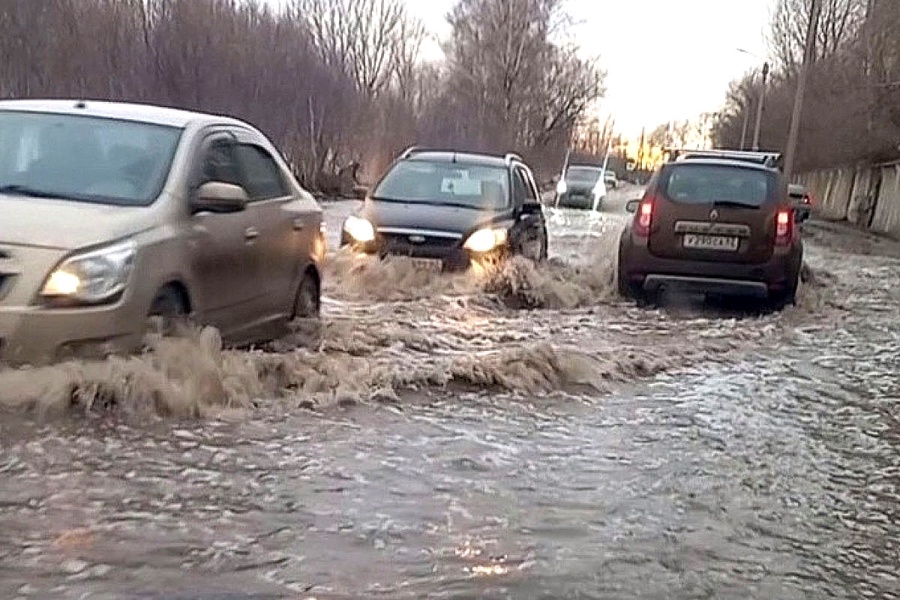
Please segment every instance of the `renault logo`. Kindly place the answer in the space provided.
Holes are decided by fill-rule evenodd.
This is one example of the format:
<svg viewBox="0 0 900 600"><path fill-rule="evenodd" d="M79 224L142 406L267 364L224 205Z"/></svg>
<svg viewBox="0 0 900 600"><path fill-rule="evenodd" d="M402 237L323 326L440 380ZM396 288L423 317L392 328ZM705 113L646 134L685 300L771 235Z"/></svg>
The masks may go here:
<svg viewBox="0 0 900 600"><path fill-rule="evenodd" d="M710 212L709 217L711 221L716 221L719 217L719 212L715 209Z"/></svg>
<svg viewBox="0 0 900 600"><path fill-rule="evenodd" d="M425 237L421 235L410 235L408 239L412 243L424 243L425 241Z"/></svg>

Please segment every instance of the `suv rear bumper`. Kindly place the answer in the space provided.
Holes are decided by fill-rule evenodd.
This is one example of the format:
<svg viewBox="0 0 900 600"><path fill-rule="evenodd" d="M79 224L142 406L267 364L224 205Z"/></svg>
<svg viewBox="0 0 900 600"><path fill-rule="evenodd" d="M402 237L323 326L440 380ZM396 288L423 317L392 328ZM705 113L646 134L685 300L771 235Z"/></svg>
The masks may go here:
<svg viewBox="0 0 900 600"><path fill-rule="evenodd" d="M696 276L681 276L650 273L643 280L643 290L652 293L657 293L663 290L672 290L690 293L704 293L730 295L750 296L765 299L769 294L769 288L767 284L762 282L741 280L715 278Z"/></svg>
<svg viewBox="0 0 900 600"><path fill-rule="evenodd" d="M783 249L777 249L766 262L753 264L716 261L683 260L657 257L650 252L646 245L633 243L630 234L626 232L620 245L619 274L629 286L649 292L657 292L663 288L680 290L692 293L705 293L750 296L763 298L788 291L797 283L802 263L803 253L802 244Z"/></svg>

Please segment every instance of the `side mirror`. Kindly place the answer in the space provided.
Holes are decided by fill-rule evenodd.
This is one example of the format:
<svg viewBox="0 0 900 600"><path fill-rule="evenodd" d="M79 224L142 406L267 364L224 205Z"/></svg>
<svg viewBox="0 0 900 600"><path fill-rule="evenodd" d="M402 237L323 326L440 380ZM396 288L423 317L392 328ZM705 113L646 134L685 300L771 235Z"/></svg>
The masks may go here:
<svg viewBox="0 0 900 600"><path fill-rule="evenodd" d="M633 199L626 202L625 209L628 213L636 213L639 205L642 199Z"/></svg>
<svg viewBox="0 0 900 600"><path fill-rule="evenodd" d="M808 220L811 215L810 209L803 207L805 208L799 208L795 217L797 222L801 224Z"/></svg>
<svg viewBox="0 0 900 600"><path fill-rule="evenodd" d="M228 213L239 212L245 209L249 199L247 193L241 186L220 182L208 182L199 187L191 206L194 212Z"/></svg>

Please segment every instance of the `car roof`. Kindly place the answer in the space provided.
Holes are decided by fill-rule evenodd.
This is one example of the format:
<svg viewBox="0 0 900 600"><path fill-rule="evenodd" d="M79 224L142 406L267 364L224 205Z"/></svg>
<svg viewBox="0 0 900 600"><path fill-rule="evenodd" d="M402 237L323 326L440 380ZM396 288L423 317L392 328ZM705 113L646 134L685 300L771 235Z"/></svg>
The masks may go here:
<svg viewBox="0 0 900 600"><path fill-rule="evenodd" d="M50 100L0 100L0 111L15 111L87 116L138 122L184 128L193 123L208 124L230 124L247 126L247 124L235 119L197 112L145 104L71 99L54 99Z"/></svg>
<svg viewBox="0 0 900 600"><path fill-rule="evenodd" d="M778 173L777 169L766 166L762 164L738 160L718 158L707 158L693 157L691 158L686 158L673 162L667 163L671 167L675 167L693 165L712 165L754 170L770 173Z"/></svg>

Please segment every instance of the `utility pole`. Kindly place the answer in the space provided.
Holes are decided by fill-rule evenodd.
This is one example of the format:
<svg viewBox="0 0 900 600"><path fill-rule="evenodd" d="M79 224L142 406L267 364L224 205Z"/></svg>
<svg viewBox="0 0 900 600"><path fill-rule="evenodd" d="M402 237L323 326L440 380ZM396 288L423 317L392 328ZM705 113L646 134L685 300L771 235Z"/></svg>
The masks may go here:
<svg viewBox="0 0 900 600"><path fill-rule="evenodd" d="M770 66L768 62L765 62L762 71L762 86L760 92L757 110L756 120L754 133L753 150L758 152L760 150L759 143L761 122L766 93L767 82Z"/></svg>
<svg viewBox="0 0 900 600"><path fill-rule="evenodd" d="M748 103L747 107L743 110L744 114L740 145L740 150L745 150L746 146L746 139L748 130L750 110L751 104L748 97Z"/></svg>
<svg viewBox="0 0 900 600"><path fill-rule="evenodd" d="M645 131L645 127L642 127L640 142L638 153L638 171L643 171L644 157Z"/></svg>
<svg viewBox="0 0 900 600"><path fill-rule="evenodd" d="M811 9L804 50L804 56L799 75L785 154L784 172L785 186L793 180L803 102L806 84L811 65L815 59L815 44L821 8L820 0L811 0Z"/></svg>

